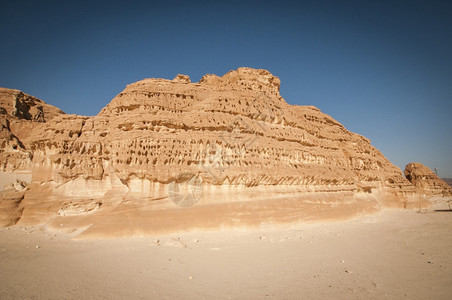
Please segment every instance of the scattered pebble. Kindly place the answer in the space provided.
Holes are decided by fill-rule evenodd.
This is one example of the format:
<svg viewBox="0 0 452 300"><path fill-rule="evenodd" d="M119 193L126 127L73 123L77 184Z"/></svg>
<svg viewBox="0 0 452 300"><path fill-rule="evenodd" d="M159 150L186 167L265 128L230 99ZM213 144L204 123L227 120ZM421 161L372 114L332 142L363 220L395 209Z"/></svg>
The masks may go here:
<svg viewBox="0 0 452 300"><path fill-rule="evenodd" d="M194 278L191 276L188 277L190 281L191 280Z"/></svg>
<svg viewBox="0 0 452 300"><path fill-rule="evenodd" d="M198 243L199 241L199 239L193 239L192 242L194 243Z"/></svg>
<svg viewBox="0 0 452 300"><path fill-rule="evenodd" d="M35 248L37 249L40 248L37 244Z"/></svg>
<svg viewBox="0 0 452 300"><path fill-rule="evenodd" d="M341 263L344 263L344 260L341 260Z"/></svg>

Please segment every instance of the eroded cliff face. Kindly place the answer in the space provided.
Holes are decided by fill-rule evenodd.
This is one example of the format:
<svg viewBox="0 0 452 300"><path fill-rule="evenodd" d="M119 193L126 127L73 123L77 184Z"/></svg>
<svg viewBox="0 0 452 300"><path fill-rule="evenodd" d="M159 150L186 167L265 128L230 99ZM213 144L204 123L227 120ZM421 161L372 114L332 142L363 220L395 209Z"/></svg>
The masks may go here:
<svg viewBox="0 0 452 300"><path fill-rule="evenodd" d="M33 139L31 133L39 123L43 123L52 119L58 115L65 114L59 109L47 104L41 100L17 90L0 88L0 171L30 170L32 166L33 151L31 151L27 142Z"/></svg>
<svg viewBox="0 0 452 300"><path fill-rule="evenodd" d="M393 165L365 138L347 130L338 122L315 107L288 105L279 93L280 80L267 71L248 68L240 68L222 76L206 75L197 83L192 83L187 75L178 75L174 80L156 79L145 79L129 85L106 106L96 117L66 115L56 111L49 112L42 106L43 118L31 113L27 118L33 134L12 136L2 149L14 147L14 142L29 155L29 160L22 167L20 163L8 163L9 168L31 168L33 173L33 183L21 204L35 208L24 211L21 221L32 220L37 223L36 210L43 214L39 204L40 190L69 199L94 199L86 207L93 207L93 203L100 203L98 211L115 211L127 203L137 209L154 205L159 209L175 209L175 203L185 207L197 202L195 213L223 203L231 215L237 215L231 205L240 207L241 215L251 214L264 216L271 206L281 217L294 221L301 212L300 207L308 203L323 203L325 210L342 204L354 213L377 210L383 205L403 207L419 197L415 189L398 168ZM66 203L48 200L47 215L57 214ZM278 218L276 214L263 217L261 221ZM251 210L243 203L254 203ZM75 205L83 215L83 206Z"/></svg>
<svg viewBox="0 0 452 300"><path fill-rule="evenodd" d="M442 196L447 197L452 195L452 189L447 183L442 180L430 169L424 165L420 163L411 163L406 166L404 173L407 179L418 189L419 193L429 196Z"/></svg>
<svg viewBox="0 0 452 300"><path fill-rule="evenodd" d="M208 74L198 83L182 82L178 80L146 79L130 85L94 118L69 117L65 116L47 124L30 146L37 157L50 158L49 163L42 166L58 169L58 174L70 180L80 177L97 180L116 173L124 183L134 179L146 179L152 182L168 183L174 181L180 173L187 173L200 177L203 183L218 185L226 184L250 186L273 185L353 186L354 189L383 186L399 188L408 184L399 169L395 167L363 137L348 131L338 122L313 107L295 106L288 105L279 95L279 79L266 71L243 68L226 74L221 78Z"/></svg>

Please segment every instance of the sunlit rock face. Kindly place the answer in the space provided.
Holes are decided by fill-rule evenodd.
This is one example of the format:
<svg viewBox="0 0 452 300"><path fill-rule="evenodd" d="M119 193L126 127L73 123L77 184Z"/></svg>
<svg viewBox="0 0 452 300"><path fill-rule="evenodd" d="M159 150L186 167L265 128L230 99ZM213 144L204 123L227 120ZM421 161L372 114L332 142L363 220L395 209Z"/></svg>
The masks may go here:
<svg viewBox="0 0 452 300"><path fill-rule="evenodd" d="M321 187L328 189L352 189L357 190L365 188L410 186L398 168L394 166L364 138L348 131L337 121L313 107L288 105L279 94L280 79L263 70L240 68L221 77L205 75L198 84L179 80L147 79L131 84L117 96L95 117L86 120L82 130L67 151L56 153L66 164L57 163L57 167L72 179L80 176L96 179L117 174L124 183L134 179L144 179L151 182L170 183L183 173L199 177L204 184L215 185L270 186L278 185ZM89 164L96 172L88 174L85 169Z"/></svg>
<svg viewBox="0 0 452 300"><path fill-rule="evenodd" d="M30 151L28 142L33 139L31 132L42 123L50 120L58 115L65 114L59 109L47 104L43 101L20 91L4 88L0 88L0 171L29 170L32 166L32 161L33 153Z"/></svg>
<svg viewBox="0 0 452 300"><path fill-rule="evenodd" d="M407 179L418 189L419 193L430 196L452 196L452 189L447 183L442 180L430 169L424 165L420 163L410 163L405 167L404 173Z"/></svg>
<svg viewBox="0 0 452 300"><path fill-rule="evenodd" d="M39 106L25 103L27 113L13 113L13 104L3 104L2 168L9 171L28 169L32 174L32 183L20 205L34 207L24 211L20 222L40 222L36 212L51 218L64 208L77 207L77 211L84 212L83 203L87 203L89 215L98 215L128 205L140 209L154 205L154 209L169 209L196 204L196 209L209 211L209 217L213 217L211 206L239 202L242 215L246 215L247 205L254 204L248 214L262 215L262 221L283 219L294 222L300 218L299 206L308 203L322 204L325 209L346 205L350 208L336 212L344 215L376 210L385 205L402 207L417 199L416 190L397 167L393 165L365 138L346 129L339 122L312 106L289 105L279 94L280 80L267 71L248 68L240 68L221 76L207 74L197 83L192 83L188 76L179 74L173 80L159 79L146 79L130 84L94 117L67 115L39 100ZM72 198L85 200L80 206L63 200ZM39 199L53 195L44 208ZM230 204L228 214L235 214L235 208ZM25 135L20 128L28 128ZM7 95L11 90L2 89Z"/></svg>

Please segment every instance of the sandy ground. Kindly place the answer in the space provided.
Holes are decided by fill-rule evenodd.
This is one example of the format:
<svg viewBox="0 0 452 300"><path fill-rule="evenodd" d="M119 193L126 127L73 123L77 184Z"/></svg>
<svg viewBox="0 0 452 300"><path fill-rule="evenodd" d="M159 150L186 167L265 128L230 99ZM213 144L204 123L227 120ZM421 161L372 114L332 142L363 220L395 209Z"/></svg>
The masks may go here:
<svg viewBox="0 0 452 300"><path fill-rule="evenodd" d="M414 211L386 210L374 215L369 215L342 222L300 224L289 227L263 228L256 230L227 230L212 232L194 232L168 236L118 239L77 240L72 238L76 233L51 232L40 226L28 227L13 227L0 229L0 298L93 299L143 298L166 299L178 298L191 299L207 298L228 299L301 299L452 299L452 212L434 212L418 213Z"/></svg>

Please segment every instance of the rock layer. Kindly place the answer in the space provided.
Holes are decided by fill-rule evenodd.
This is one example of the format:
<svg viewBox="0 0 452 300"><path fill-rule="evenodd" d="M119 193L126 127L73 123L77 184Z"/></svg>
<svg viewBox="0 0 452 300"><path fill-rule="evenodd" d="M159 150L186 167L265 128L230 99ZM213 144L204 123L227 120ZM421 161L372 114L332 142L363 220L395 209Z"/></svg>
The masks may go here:
<svg viewBox="0 0 452 300"><path fill-rule="evenodd" d="M452 196L452 188L445 182L438 177L431 169L420 163L411 163L406 166L404 173L407 179L418 189L420 193L430 196Z"/></svg>
<svg viewBox="0 0 452 300"><path fill-rule="evenodd" d="M347 130L338 122L315 107L290 105L279 95L280 79L267 71L248 68L240 68L222 76L206 75L197 83L192 83L188 76L179 74L173 80L157 79L145 79L129 85L94 117L67 115L58 110L42 104L42 114L31 113L18 116L8 115L8 120L25 120L33 134L29 135L14 134L13 126L5 126L13 136L4 139L3 149L13 149L13 140L29 159L22 164L9 153L7 164L2 160L4 170L29 169L33 175L33 181L20 205L23 209L21 222L25 224L54 220L78 220L78 226L90 226L91 233L101 226L98 221L103 218L108 224L128 221L129 227L138 226L141 221L132 226L124 214L141 215L152 214L155 220L164 215L174 216L180 213L175 203L184 206L197 203L194 207L184 210L186 218L205 213L199 222L213 226L235 223L252 218L256 223L281 220L296 221L316 214L331 217L378 210L382 205L402 207L418 199L416 190L397 167L393 165L365 138ZM85 207L87 202L90 214L83 218L83 209L75 216L62 215L57 213L75 207ZM189 226L201 226L191 222Z"/></svg>

